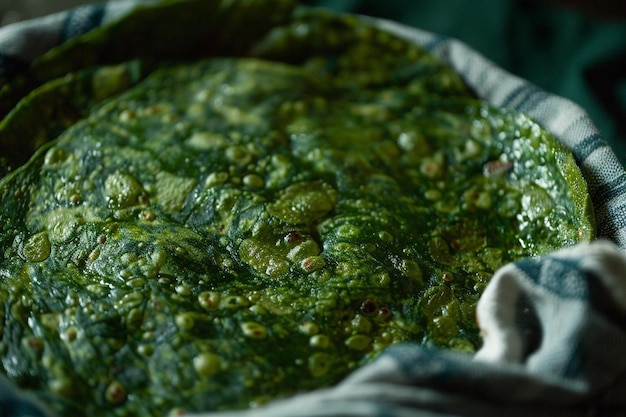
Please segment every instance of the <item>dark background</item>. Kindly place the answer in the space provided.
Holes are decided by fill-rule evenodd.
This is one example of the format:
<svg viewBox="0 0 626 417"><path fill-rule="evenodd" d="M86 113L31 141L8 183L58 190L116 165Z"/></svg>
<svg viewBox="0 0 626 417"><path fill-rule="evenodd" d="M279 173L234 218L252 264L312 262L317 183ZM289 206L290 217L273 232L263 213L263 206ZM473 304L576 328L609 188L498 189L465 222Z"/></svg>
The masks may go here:
<svg viewBox="0 0 626 417"><path fill-rule="evenodd" d="M393 20L461 40L507 70L530 81L545 90L570 99L585 108L608 143L612 146L622 163L626 165L626 0L562 0L558 1L538 0L344 0L303 0L305 4L324 7L343 12L359 13Z"/></svg>

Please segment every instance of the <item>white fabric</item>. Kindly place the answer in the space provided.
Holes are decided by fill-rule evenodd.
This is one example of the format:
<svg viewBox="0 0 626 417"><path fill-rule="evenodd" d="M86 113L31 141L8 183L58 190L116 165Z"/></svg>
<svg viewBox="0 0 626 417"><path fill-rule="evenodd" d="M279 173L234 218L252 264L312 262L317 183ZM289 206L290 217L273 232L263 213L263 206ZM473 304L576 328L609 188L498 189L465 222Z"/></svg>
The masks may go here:
<svg viewBox="0 0 626 417"><path fill-rule="evenodd" d="M496 273L480 300L477 313L485 339L484 346L473 356L423 348L416 345L402 345L391 348L378 360L356 372L336 387L273 403L265 407L237 412L188 414L195 417L332 417L518 416L624 416L626 408L626 278L626 256L609 241L598 241L592 244L583 244L536 259L528 259L504 267ZM537 342L529 345L529 339Z"/></svg>

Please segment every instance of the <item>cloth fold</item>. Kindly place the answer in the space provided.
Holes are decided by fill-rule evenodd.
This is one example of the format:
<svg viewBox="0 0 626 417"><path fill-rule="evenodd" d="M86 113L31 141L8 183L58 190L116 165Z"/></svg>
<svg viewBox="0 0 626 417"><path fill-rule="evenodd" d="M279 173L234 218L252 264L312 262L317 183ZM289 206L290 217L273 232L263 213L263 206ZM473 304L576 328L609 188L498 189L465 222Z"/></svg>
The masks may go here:
<svg viewBox="0 0 626 417"><path fill-rule="evenodd" d="M366 18L370 22L387 31L424 47L455 69L474 90L479 97L496 106L511 108L527 114L549 131L573 153L589 188L589 192L595 212L598 229L598 236L616 242L621 248L626 249L626 172L615 154L602 137L597 128L584 110L575 103L561 97L545 92L529 82L502 69L460 41L386 20Z"/></svg>
<svg viewBox="0 0 626 417"><path fill-rule="evenodd" d="M121 0L90 4L48 15L8 25L0 29L0 87L3 80L9 80L29 65L35 59L41 56L54 47L100 26L108 24L121 18L140 6L157 3L161 0Z"/></svg>
<svg viewBox="0 0 626 417"><path fill-rule="evenodd" d="M626 273L626 256L613 244L604 240L565 249L543 257L523 260L503 267L495 274L479 302L477 315L484 338L484 346L474 355L405 344L391 347L373 363L358 370L336 387L272 403L265 407L236 412L188 414L195 417L310 417L495 416L604 416L626 416ZM527 345L531 333L535 343Z"/></svg>
<svg viewBox="0 0 626 417"><path fill-rule="evenodd" d="M626 256L619 248L626 248L626 172L583 110L569 101L553 96L502 70L460 42L391 22L363 17L368 21L425 47L457 70L482 98L495 105L509 107L526 112L549 130L573 152L588 183L598 223L600 241L580 245L538 258L525 259L500 269L490 283L480 301L477 313L485 344L475 356L408 344L391 347L371 364L363 367L334 387L274 402L262 407L241 411L198 414L205 417L318 417L535 416L626 416L626 310ZM120 0L92 5L35 20L0 28L0 78L7 78L55 45L122 16L138 6L155 2L151 0ZM0 377L0 417L38 417L46 415L42 408L4 379Z"/></svg>

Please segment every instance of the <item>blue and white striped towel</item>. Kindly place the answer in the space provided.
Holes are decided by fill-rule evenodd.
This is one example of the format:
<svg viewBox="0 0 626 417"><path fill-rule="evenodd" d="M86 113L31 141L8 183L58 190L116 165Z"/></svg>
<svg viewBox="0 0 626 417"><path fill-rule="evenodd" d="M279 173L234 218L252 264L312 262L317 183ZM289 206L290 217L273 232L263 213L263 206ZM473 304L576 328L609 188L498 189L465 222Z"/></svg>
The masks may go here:
<svg viewBox="0 0 626 417"><path fill-rule="evenodd" d="M551 132L573 152L588 184L596 215L599 241L589 244L583 244L538 258L524 260L501 268L492 279L480 301L477 313L484 339L483 347L474 356L409 344L392 347L373 363L360 369L335 387L306 394L245 411L201 414L205 417L329 417L524 416L611 417L626 416L626 254L626 172L584 111L573 103L545 92L496 66L461 42L392 22L363 17L370 23L424 46L458 71L479 96L497 106L510 107L527 113ZM0 79L9 77L55 45L119 18L139 5L153 3L157 0L120 0L87 6L38 19L0 28ZM0 417L44 416L46 412L24 393L17 390L5 379L0 379Z"/></svg>

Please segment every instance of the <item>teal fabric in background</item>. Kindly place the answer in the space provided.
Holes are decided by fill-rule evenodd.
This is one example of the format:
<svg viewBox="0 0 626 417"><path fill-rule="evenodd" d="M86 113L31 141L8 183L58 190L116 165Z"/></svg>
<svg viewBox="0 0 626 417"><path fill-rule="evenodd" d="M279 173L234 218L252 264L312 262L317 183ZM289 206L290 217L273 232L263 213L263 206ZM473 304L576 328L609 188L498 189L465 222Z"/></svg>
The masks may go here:
<svg viewBox="0 0 626 417"><path fill-rule="evenodd" d="M585 109L595 123L606 141L611 145L621 162L626 166L626 18L608 19L588 16L574 9L562 7L543 1L517 0L344 0L303 0L304 4L328 8L337 11L363 14L389 19L460 40L470 46L501 67L533 83L544 90L572 100Z"/></svg>

